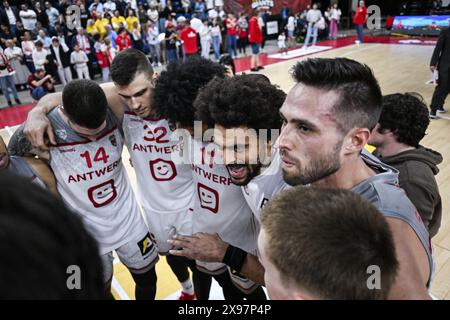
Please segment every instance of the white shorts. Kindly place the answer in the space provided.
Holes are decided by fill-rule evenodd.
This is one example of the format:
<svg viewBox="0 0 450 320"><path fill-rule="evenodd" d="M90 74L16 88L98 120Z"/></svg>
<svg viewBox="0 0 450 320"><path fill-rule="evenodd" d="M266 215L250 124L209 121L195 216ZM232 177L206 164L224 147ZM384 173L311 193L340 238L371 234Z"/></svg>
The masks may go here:
<svg viewBox="0 0 450 320"><path fill-rule="evenodd" d="M225 264L221 263L211 262L205 262L196 260L196 266L199 271L212 275L217 275L221 274L227 270L227 266Z"/></svg>
<svg viewBox="0 0 450 320"><path fill-rule="evenodd" d="M135 274L142 274L154 267L159 258L155 244L154 244L148 231L146 233L142 234L134 240L127 243L115 250L120 260L129 270L131 272ZM112 251L101 256L101 260L103 265L104 279L104 283L109 283L113 274L113 261L114 259Z"/></svg>
<svg viewBox="0 0 450 320"><path fill-rule="evenodd" d="M167 243L167 240L172 239L176 235L192 235L193 231L192 226L192 220L193 210L190 208L181 212L167 213L157 213L147 208L143 208L144 216L147 222L149 228L152 232L152 236L156 243L158 252L163 255L167 255L168 251L172 249L171 245Z"/></svg>
<svg viewBox="0 0 450 320"><path fill-rule="evenodd" d="M249 294L253 292L258 286L258 284L257 284L251 280L250 280L232 272L232 271L228 266L228 271L230 275L232 281L235 286L241 291L246 294Z"/></svg>

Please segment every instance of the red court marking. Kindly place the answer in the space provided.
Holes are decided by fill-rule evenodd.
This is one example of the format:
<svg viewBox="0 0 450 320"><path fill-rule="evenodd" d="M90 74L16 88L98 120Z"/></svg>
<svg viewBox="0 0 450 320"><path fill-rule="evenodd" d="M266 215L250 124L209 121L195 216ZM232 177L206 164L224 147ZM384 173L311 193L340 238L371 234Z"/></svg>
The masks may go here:
<svg viewBox="0 0 450 320"><path fill-rule="evenodd" d="M35 103L30 103L30 104L18 106L10 107L3 109L0 110L0 129L1 129L7 126L15 126L20 124L26 120L28 112L35 106Z"/></svg>
<svg viewBox="0 0 450 320"><path fill-rule="evenodd" d="M412 38L402 37L380 36L364 36L365 43L399 44L410 45L426 45L435 46L437 38ZM14 126L20 124L26 120L27 114L34 104L27 104L29 105L17 106L0 110L0 130L6 126ZM347 37L336 40L319 41L317 45L333 47L330 50L355 44L356 37ZM236 72L241 72L250 70L251 64L251 56L240 58L235 59ZM277 59L269 58L267 53L260 55L260 60L263 66L269 65L283 61L287 61L287 59ZM249 46L246 50L249 54L251 50ZM299 59L303 57L294 57L291 59ZM300 45L292 49L292 50L300 48ZM421 41L416 43L417 40Z"/></svg>

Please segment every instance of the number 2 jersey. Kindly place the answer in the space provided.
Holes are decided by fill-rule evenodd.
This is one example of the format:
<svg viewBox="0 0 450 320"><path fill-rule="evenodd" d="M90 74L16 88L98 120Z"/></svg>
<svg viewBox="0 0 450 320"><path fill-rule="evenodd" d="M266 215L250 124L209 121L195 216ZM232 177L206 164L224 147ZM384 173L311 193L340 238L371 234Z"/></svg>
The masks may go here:
<svg viewBox="0 0 450 320"><path fill-rule="evenodd" d="M149 231L142 216L121 160L123 145L122 135L117 125L117 120L108 108L106 120L106 127L96 141L91 141L78 135L65 121L58 106L48 116L56 135L57 145L50 147L50 164L57 181L57 188L62 198L75 212L81 216L88 231L92 234L99 244L101 254L107 253L131 241L141 234L145 234Z"/></svg>

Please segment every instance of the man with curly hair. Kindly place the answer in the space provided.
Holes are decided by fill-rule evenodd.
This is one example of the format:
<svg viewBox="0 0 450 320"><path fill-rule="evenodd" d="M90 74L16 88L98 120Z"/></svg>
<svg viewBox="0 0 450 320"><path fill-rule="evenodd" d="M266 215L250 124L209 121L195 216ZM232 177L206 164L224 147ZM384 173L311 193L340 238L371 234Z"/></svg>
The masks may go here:
<svg viewBox="0 0 450 320"><path fill-rule="evenodd" d="M415 206L432 237L436 235L440 227L442 214L442 205L438 187L434 176L439 172L437 165L441 163L443 159L441 154L433 150L424 147L419 143L425 135L429 124L428 111L423 99L419 94L409 93L397 93L383 96L382 112L378 123L372 132L368 143L376 147L375 154L385 163L394 167L399 170L399 183Z"/></svg>
<svg viewBox="0 0 450 320"><path fill-rule="evenodd" d="M278 136L281 125L279 110L285 99L285 93L270 83L269 79L263 75L249 74L226 79L214 79L201 89L194 104L196 111L196 117L206 123L208 127L214 127L214 142L228 171L232 183L241 187L245 199L259 222L262 208L273 196L289 186L283 180L278 152L272 146ZM213 235L203 234L202 237L180 237L175 240L176 245L182 247L176 254L187 255L198 260L209 260L222 261L236 272L248 277L253 280L263 283L264 270L257 257Z"/></svg>
<svg viewBox="0 0 450 320"><path fill-rule="evenodd" d="M154 104L156 113L168 119L181 129L185 129L186 135L183 135L184 143L184 152L189 152L194 180L195 196L193 216L193 235L179 235L176 240L169 241L174 247L178 247L177 241L181 239L201 239L211 236L222 239L226 242L246 252L256 254L257 240L259 226L245 200L240 187L231 183L230 176L225 166L221 164L216 147L211 143L212 133L208 139L206 130L209 124L204 122L202 126L194 126L194 121L199 120L195 113L194 102L199 90L215 77L221 79L225 79L225 68L217 63L199 57L188 59L184 64L170 64L166 71L162 72L155 86ZM265 294L260 286L236 273L230 272L225 264L222 263L224 256L212 259L197 259L197 267L203 272L213 275L222 287L225 299L265 299ZM171 250L170 254L192 257L188 249L183 250Z"/></svg>

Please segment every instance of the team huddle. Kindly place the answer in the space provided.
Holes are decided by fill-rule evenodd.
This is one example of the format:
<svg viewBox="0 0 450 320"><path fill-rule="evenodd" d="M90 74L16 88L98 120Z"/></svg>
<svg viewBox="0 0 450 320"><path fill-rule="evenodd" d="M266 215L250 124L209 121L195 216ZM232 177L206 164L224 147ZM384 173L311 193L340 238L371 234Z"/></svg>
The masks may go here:
<svg viewBox="0 0 450 320"><path fill-rule="evenodd" d="M0 151L5 150L7 161L0 157L0 164L58 195L72 212L81 218L86 229L97 243L102 266L104 290L110 296L113 271L113 250L130 272L136 283L136 299L155 299L157 278L155 268L160 255L164 255L182 287L181 300L208 300L212 277L222 286L225 299L267 300L263 285L272 299L428 299L434 264L429 229L430 224L398 185L398 171L364 150L382 113L382 95L378 83L369 67L349 59L309 59L298 62L293 69L294 86L287 95L264 76L256 74L229 76L222 65L200 58L189 59L184 63L172 63L159 76L155 74L146 56L137 50L129 49L117 54L109 70L113 83L99 85L90 80L76 80L67 84L62 92L45 96L29 114L28 119L13 135L7 149L0 140ZM122 153L124 145L129 150L131 166L136 172L137 190L135 195L123 164ZM381 269L380 284L374 288L367 285L371 265Z"/></svg>

